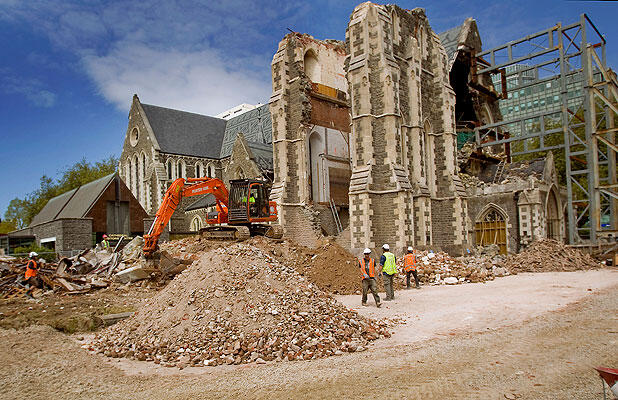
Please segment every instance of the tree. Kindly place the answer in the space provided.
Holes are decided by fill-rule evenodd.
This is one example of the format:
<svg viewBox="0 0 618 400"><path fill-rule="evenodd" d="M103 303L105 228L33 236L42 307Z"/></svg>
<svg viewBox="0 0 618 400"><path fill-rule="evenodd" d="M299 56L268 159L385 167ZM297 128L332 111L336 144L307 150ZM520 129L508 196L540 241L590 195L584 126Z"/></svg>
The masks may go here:
<svg viewBox="0 0 618 400"><path fill-rule="evenodd" d="M13 231L17 229L17 226L11 221L1 221L0 224L0 234L5 234L9 232Z"/></svg>
<svg viewBox="0 0 618 400"><path fill-rule="evenodd" d="M27 205L26 201L18 198L13 198L10 202L6 211L4 215L5 217L5 222L10 221L19 229L24 228L27 224L26 219L27 209Z"/></svg>

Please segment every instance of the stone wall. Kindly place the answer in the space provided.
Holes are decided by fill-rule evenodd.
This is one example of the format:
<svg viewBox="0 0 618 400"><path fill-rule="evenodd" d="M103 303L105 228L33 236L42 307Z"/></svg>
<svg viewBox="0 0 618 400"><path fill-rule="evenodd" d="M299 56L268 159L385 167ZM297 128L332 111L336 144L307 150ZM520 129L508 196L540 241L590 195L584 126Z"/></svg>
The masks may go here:
<svg viewBox="0 0 618 400"><path fill-rule="evenodd" d="M192 178L197 177L198 167L201 177L208 176L209 170L214 170L214 177L223 179L223 172L221 160L164 153L160 151L156 139L148 122L138 97L134 96L129 115L129 120L119 164L119 173L125 183L149 215L154 215L158 209L169 185L178 177ZM180 216L184 213L182 206L190 203L183 202L176 215ZM138 139L133 141L131 136L135 129L138 133ZM168 161L172 166L171 178L168 169ZM181 163L181 175L178 174L178 163Z"/></svg>
<svg viewBox="0 0 618 400"><path fill-rule="evenodd" d="M17 236L30 235L35 236L37 245L41 246L41 239L55 238L55 250L68 256L71 251L79 251L93 247L92 222L92 218L64 218L26 228L21 230L9 233L9 236Z"/></svg>
<svg viewBox="0 0 618 400"><path fill-rule="evenodd" d="M394 5L382 6L367 2L356 7L351 17L346 34L347 57L346 67L352 113L351 153L352 173L350 188L350 212L351 246L354 251L367 247L375 249L386 243L400 253L409 245L437 245L448 251L459 253L468 245L467 218L467 202L464 189L456 173L456 140L454 116L455 97L449 83L448 66L445 52L438 37L432 30L422 9L404 10Z"/></svg>
<svg viewBox="0 0 618 400"><path fill-rule="evenodd" d="M520 238L519 234L520 230L520 224L518 207L519 193L510 191L501 193L490 193L480 196L471 197L468 202L469 206L471 244L476 246L475 239L475 224L491 206L496 209L505 217L507 240L507 248L509 253L515 253L519 251L520 247Z"/></svg>
<svg viewBox="0 0 618 400"><path fill-rule="evenodd" d="M253 178L261 178L263 175L261 170L258 166L252 159L251 150L248 148L247 143L242 134L238 134L233 146L231 157L226 165L223 179L228 188L230 179Z"/></svg>
<svg viewBox="0 0 618 400"><path fill-rule="evenodd" d="M316 121L327 127L340 128L345 127L345 113L340 112L345 105L345 99L338 98L339 93L345 94L347 87L343 72L343 62L345 55L343 43L335 41L319 41L308 35L292 33L285 36L279 45L272 62L272 84L273 90L270 102L270 109L273 127L274 182L270 200L278 202L279 222L284 228L285 235L293 238L302 244L313 246L322 232L317 212L311 207L311 201L309 136ZM334 109L329 112L324 102L331 102ZM313 110L312 101L316 107L315 114Z"/></svg>

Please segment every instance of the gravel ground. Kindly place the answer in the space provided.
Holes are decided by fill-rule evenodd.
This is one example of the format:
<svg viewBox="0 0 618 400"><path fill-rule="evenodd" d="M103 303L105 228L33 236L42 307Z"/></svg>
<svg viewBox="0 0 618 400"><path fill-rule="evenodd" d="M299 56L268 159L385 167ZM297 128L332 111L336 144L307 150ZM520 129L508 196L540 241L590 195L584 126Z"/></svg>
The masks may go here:
<svg viewBox="0 0 618 400"><path fill-rule="evenodd" d="M462 329L460 320L453 319L446 334L438 328L430 338L398 342L394 337L392 345L373 346L369 351L320 360L254 365L178 369L158 367L146 363L104 358L81 349L75 337L68 337L48 327L32 326L23 330L0 330L0 398L61 399L144 399L273 398L334 398L483 399L601 399L601 383L592 365L604 365L614 367L618 366L618 271L606 271L604 276L593 278L604 281L603 285L575 296L550 286L574 286L575 281L589 279L588 275L599 271L588 271L576 276L568 273L556 273L545 290L535 290L542 297L531 295L518 298L522 310L536 310L526 319L506 308L501 313L492 306L489 316L494 316L499 322L487 324L489 329ZM476 309L481 304L501 303L505 294L520 292L521 286L531 285L525 274L508 278L495 295L457 296L461 303ZM441 299L458 286L427 290L427 301L436 300L434 309L442 310ZM539 311L538 303L550 302L545 312ZM410 328L409 323L394 328L395 332Z"/></svg>

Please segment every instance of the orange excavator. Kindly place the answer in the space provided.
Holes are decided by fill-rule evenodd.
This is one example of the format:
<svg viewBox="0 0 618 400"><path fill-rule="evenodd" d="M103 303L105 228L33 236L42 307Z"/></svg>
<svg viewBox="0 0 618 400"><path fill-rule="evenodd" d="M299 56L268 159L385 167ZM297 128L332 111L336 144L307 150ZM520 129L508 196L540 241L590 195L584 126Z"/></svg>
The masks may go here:
<svg viewBox="0 0 618 400"><path fill-rule="evenodd" d="M143 250L145 257L151 257L158 248L158 240L183 197L211 194L215 197L216 211L207 213L206 222L209 226L200 230L202 236L211 239L234 240L243 240L253 235L260 235L277 239L283 236L281 225L269 225L268 222L277 221L277 210L276 203L269 200L269 188L267 182L254 179L245 179L231 180L229 192L223 181L216 178L178 178L170 185L156 214L155 219L148 233L144 237L145 242Z"/></svg>

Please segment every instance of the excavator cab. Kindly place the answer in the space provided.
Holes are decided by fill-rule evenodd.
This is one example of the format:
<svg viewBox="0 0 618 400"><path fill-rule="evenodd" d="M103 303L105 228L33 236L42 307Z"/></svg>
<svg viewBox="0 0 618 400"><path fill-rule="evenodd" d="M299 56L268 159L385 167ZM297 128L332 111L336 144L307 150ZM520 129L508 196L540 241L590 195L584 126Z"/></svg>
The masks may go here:
<svg viewBox="0 0 618 400"><path fill-rule="evenodd" d="M250 179L230 180L230 185L228 213L228 223L232 225L273 221L277 219L276 207L275 203L269 201L269 188L267 183L263 181Z"/></svg>

